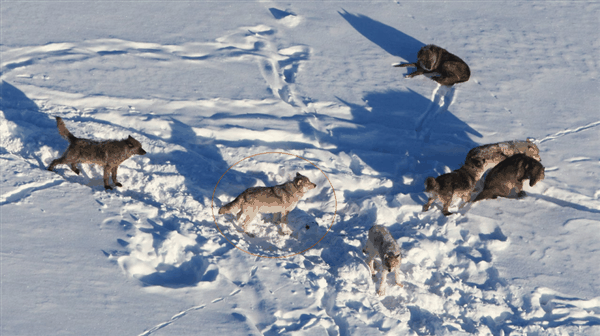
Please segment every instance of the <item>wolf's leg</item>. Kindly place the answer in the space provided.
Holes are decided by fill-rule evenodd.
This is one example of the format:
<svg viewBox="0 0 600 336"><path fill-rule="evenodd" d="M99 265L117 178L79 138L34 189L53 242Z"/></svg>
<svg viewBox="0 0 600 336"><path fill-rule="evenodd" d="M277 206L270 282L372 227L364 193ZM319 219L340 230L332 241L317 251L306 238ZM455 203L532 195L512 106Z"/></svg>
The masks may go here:
<svg viewBox="0 0 600 336"><path fill-rule="evenodd" d="M423 212L428 211L431 205L435 200L437 198L433 197L431 197L427 200L429 201L423 206L422 210Z"/></svg>
<svg viewBox="0 0 600 336"><path fill-rule="evenodd" d="M397 285L401 287L403 287L403 284L402 284L398 281L398 277L399 267L398 265L394 271L394 278L396 285Z"/></svg>
<svg viewBox="0 0 600 336"><path fill-rule="evenodd" d="M288 221L288 217L289 211L285 211L281 213L280 214L281 218L281 222L283 223L287 223Z"/></svg>
<svg viewBox="0 0 600 336"><path fill-rule="evenodd" d="M65 157L63 156L59 158L52 161L50 165L49 165L47 169L50 171L52 171L55 167L56 165L61 164L65 164Z"/></svg>
<svg viewBox="0 0 600 336"><path fill-rule="evenodd" d="M452 199L451 197L448 199L442 199L443 207L442 211L445 216L448 216L452 214L449 210L449 207L451 203Z"/></svg>
<svg viewBox="0 0 600 336"><path fill-rule="evenodd" d="M523 188L523 181L521 180L516 182L515 188L517 192L517 196L518 198L522 198L526 196L526 192L522 190Z"/></svg>
<svg viewBox="0 0 600 336"><path fill-rule="evenodd" d="M417 66L416 63L406 63L402 64L395 64L394 67L415 67Z"/></svg>
<svg viewBox="0 0 600 336"><path fill-rule="evenodd" d="M243 208L242 211L243 212L245 213L246 217L242 226L243 231L246 232L248 224L254 219L258 212L256 209L252 208Z"/></svg>
<svg viewBox="0 0 600 336"><path fill-rule="evenodd" d="M377 290L378 295L380 295L381 296L385 294L385 286L387 282L387 276L389 272L384 266L383 272L382 270L381 278L378 291Z"/></svg>
<svg viewBox="0 0 600 336"><path fill-rule="evenodd" d="M405 75L406 78L411 78L420 75L422 75L427 72L424 69L418 68L415 72Z"/></svg>
<svg viewBox="0 0 600 336"><path fill-rule="evenodd" d="M459 80L458 76L447 76L441 75L439 76L430 78L433 80L440 84L440 85L451 86L459 81Z"/></svg>
<svg viewBox="0 0 600 336"><path fill-rule="evenodd" d="M368 261L366 261L369 268L372 276L374 276L376 272L374 268L374 263L375 253L371 252L373 251L368 251L367 256L368 254L367 260Z"/></svg>
<svg viewBox="0 0 600 336"><path fill-rule="evenodd" d="M112 179L116 187L122 187L122 184L117 181L117 172L118 166L116 166L111 169L111 171Z"/></svg>
<svg viewBox="0 0 600 336"><path fill-rule="evenodd" d="M70 166L72 170L72 171L79 175L80 174L80 170L78 169L77 164L78 163L74 162L73 163L72 162Z"/></svg>
<svg viewBox="0 0 600 336"><path fill-rule="evenodd" d="M283 235L292 233L292 230L287 226L288 218L289 211L287 211L279 213L280 218L279 225L279 234Z"/></svg>
<svg viewBox="0 0 600 336"><path fill-rule="evenodd" d="M104 172L103 177L104 185L105 189L113 189L109 184L109 180L110 168L107 164L105 167L104 165Z"/></svg>
<svg viewBox="0 0 600 336"><path fill-rule="evenodd" d="M376 273L374 267L374 260L376 252L376 251L370 239L368 239L363 249L363 253L367 254L367 258L366 262L368 266L372 276Z"/></svg>

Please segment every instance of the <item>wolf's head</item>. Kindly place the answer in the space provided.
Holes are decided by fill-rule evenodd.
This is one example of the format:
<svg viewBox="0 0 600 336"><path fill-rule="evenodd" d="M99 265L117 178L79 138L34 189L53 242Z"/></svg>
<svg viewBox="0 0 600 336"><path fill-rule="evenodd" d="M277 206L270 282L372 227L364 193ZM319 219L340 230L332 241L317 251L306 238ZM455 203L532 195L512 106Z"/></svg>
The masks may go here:
<svg viewBox="0 0 600 336"><path fill-rule="evenodd" d="M530 181L529 183L531 187L532 187L537 183L545 178L545 169L542 164L536 161L532 161L527 168L528 173Z"/></svg>
<svg viewBox="0 0 600 336"><path fill-rule="evenodd" d="M304 192L315 188L316 184L312 183L307 177L302 175L298 172L295 177L293 182L296 187Z"/></svg>
<svg viewBox="0 0 600 336"><path fill-rule="evenodd" d="M146 152L142 147L141 143L135 139L130 135L125 141L129 148L129 153L132 155L136 154L138 155L142 155L146 154Z"/></svg>
<svg viewBox="0 0 600 336"><path fill-rule="evenodd" d="M431 44L423 47L419 50L418 55L418 62L420 66L424 69L428 71L432 71L436 69L439 63L443 49L437 46Z"/></svg>
<svg viewBox="0 0 600 336"><path fill-rule="evenodd" d="M393 272L391 271L396 268L400 265L401 261L401 256L400 254L396 255L390 252L389 253L385 255L384 260L385 267L387 268L389 272Z"/></svg>
<svg viewBox="0 0 600 336"><path fill-rule="evenodd" d="M428 177L425 182L425 191L428 192L437 192L439 188L439 187L434 177Z"/></svg>

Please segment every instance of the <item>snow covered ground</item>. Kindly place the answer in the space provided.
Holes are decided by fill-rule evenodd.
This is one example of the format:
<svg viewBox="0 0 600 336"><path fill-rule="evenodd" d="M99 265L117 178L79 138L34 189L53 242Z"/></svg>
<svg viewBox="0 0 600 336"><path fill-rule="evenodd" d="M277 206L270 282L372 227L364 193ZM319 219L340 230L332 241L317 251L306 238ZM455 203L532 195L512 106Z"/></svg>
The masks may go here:
<svg viewBox="0 0 600 336"><path fill-rule="evenodd" d="M0 11L1 59L0 159L1 171L1 335L286 335L600 335L600 114L599 57L600 4L593 2L277 2L273 1L209 2L31 2L3 1ZM480 144L535 137L547 176L522 198L483 201L444 218L438 205L423 213L425 179L460 167L468 150ZM255 238L240 235L228 216L215 216L216 210L248 187L279 184L290 180L299 171L317 185L288 217L293 235L280 237L268 214L250 225ZM132 134L149 154L128 159L118 169L122 188L104 191L101 167L83 164L79 176L63 165L51 173L45 168L68 147L56 130L55 116L62 116L73 135L97 139L120 139ZM428 43L440 45L467 61L473 74L469 81L448 90L423 76L405 80L406 69L391 68L392 63L414 61L419 48ZM385 296L379 297L361 251L368 229L375 224L387 226L402 248L402 287L394 286L391 274Z"/></svg>

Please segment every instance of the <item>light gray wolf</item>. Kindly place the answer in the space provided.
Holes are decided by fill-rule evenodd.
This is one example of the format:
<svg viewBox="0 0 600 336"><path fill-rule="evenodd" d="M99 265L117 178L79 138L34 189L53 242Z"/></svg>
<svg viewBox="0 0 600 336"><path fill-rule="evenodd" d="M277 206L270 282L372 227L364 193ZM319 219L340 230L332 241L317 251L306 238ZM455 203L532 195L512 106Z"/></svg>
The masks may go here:
<svg viewBox="0 0 600 336"><path fill-rule="evenodd" d="M278 213L280 217L281 228L280 233L283 232L283 228L287 222L287 216L296 206L299 201L304 195L308 191L315 188L316 184L312 183L307 177L297 173L293 180L280 185L268 187L258 187L248 188L231 202L223 206L219 210L219 214L224 214L226 213L237 214L235 218L239 221L242 215L246 216L242 226L243 231L247 234L247 226L254 218L259 213Z"/></svg>
<svg viewBox="0 0 600 336"><path fill-rule="evenodd" d="M80 170L76 167L78 163L91 163L103 166L104 170L103 178L105 189L113 189L109 184L109 174L112 174L112 179L116 187L120 187L123 185L117 181L117 170L120 164L133 155L144 155L146 152L139 141L130 136L126 139L120 140L97 141L78 138L73 135L66 127L64 122L61 117L56 117L58 130L61 136L69 141L69 146L63 155L59 158L52 161L48 168L51 172L57 164L68 164L76 174L80 174Z"/></svg>
<svg viewBox="0 0 600 336"><path fill-rule="evenodd" d="M479 146L474 148L469 151L466 158L467 160L474 159L480 159L483 163L483 167L478 173L477 179L479 180L487 170L494 167L507 158L519 153L524 154L538 161L542 161L539 155L539 149L530 139L524 140L526 141L520 140L507 141Z"/></svg>
<svg viewBox="0 0 600 336"><path fill-rule="evenodd" d="M445 216L453 214L448 210L454 196L461 197L465 203L471 200L471 193L477 181L477 176L482 166L482 161L478 159L467 159L462 167L449 173L441 175L436 178L428 177L425 183L426 187L425 191L431 194L427 202L423 207L422 211L427 211L433 202L438 198L442 203L443 207L442 211Z"/></svg>
<svg viewBox="0 0 600 336"><path fill-rule="evenodd" d="M375 256L379 256L381 260L383 270L381 276L378 292L379 295L385 295L385 286L388 273L393 272L396 284L402 286L398 281L398 274L401 261L401 251L399 246L389 231L384 227L380 225L375 225L369 229L367 241L363 249L363 253L367 254L367 263L372 275L374 276L376 272L373 265Z"/></svg>
<svg viewBox="0 0 600 336"><path fill-rule="evenodd" d="M524 154L515 154L501 162L490 171L486 177L483 191L475 198L473 202L486 199L494 199L500 196L507 197L513 188L516 189L518 198L523 197L527 194L523 190L523 179L529 179L529 185L533 187L538 182L545 178L545 170L542 164L538 161Z"/></svg>
<svg viewBox="0 0 600 336"><path fill-rule="evenodd" d="M440 76L429 77L441 85L451 86L457 83L466 82L470 77L470 70L468 66L462 59L442 48L432 44L424 46L420 49L417 56L418 60L416 63L395 64L394 67L416 67L418 70L405 76L409 78L416 76L431 73L438 73Z"/></svg>

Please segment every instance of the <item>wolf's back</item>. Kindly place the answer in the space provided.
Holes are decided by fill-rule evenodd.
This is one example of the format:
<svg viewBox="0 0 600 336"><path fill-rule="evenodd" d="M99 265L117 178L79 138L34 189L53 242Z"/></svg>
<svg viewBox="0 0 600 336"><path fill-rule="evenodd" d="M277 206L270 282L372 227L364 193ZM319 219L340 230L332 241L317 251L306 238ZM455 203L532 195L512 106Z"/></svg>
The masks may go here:
<svg viewBox="0 0 600 336"><path fill-rule="evenodd" d="M70 142L72 142L77 139L66 127L65 123L64 122L61 117L56 117L58 130L60 135L64 138L68 140Z"/></svg>

